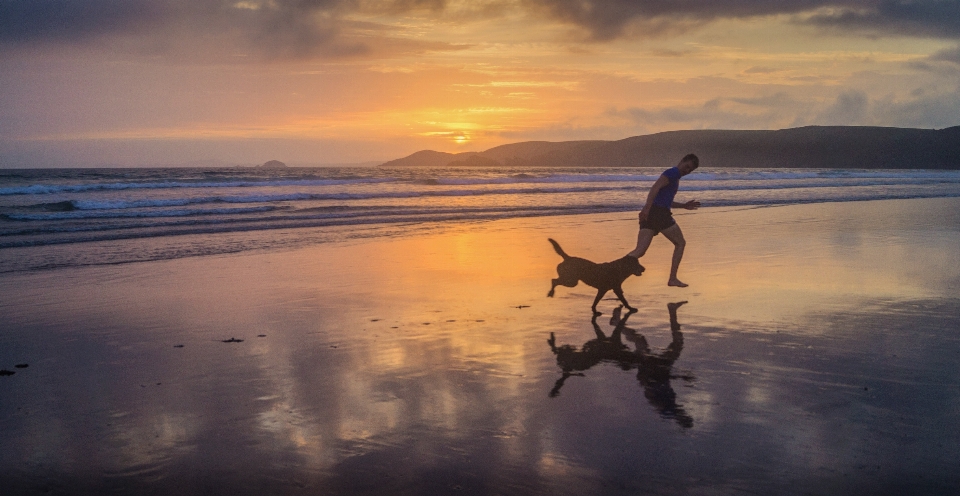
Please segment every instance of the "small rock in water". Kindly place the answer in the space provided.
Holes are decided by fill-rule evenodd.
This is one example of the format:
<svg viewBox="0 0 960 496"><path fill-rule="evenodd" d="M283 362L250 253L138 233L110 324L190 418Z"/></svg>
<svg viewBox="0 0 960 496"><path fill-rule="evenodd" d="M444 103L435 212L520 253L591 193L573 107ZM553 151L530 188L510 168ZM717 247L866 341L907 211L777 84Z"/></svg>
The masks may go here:
<svg viewBox="0 0 960 496"><path fill-rule="evenodd" d="M0 371L0 376L8 376L13 375L16 373L14 371L10 371L5 369L1 370Z"/></svg>
<svg viewBox="0 0 960 496"><path fill-rule="evenodd" d="M20 363L22 364L17 364L16 363L15 368L27 368L29 365L25 363Z"/></svg>
<svg viewBox="0 0 960 496"><path fill-rule="evenodd" d="M182 348L185 346L182 344L178 344L173 346L176 348Z"/></svg>
<svg viewBox="0 0 960 496"><path fill-rule="evenodd" d="M236 343L243 342L243 340L241 339L231 338L227 340L223 340L222 342L227 343Z"/></svg>
<svg viewBox="0 0 960 496"><path fill-rule="evenodd" d="M515 308L521 309L525 308L529 308L531 306L527 305L519 305Z"/></svg>
<svg viewBox="0 0 960 496"><path fill-rule="evenodd" d="M372 322L377 322L383 319L377 318L369 320Z"/></svg>
<svg viewBox="0 0 960 496"><path fill-rule="evenodd" d="M264 334L261 334L257 335L257 337L266 337L266 335Z"/></svg>

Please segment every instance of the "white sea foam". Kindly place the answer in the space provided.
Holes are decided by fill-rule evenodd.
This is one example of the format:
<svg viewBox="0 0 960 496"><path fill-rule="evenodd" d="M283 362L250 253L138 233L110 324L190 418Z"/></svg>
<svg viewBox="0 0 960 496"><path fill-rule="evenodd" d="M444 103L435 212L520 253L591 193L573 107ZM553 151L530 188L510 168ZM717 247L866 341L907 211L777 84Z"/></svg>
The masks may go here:
<svg viewBox="0 0 960 496"><path fill-rule="evenodd" d="M385 183L411 184L433 186L455 186L558 183L623 183L650 182L659 177L659 173L568 173L546 172L530 174L510 174L498 177L484 176L458 176L456 169L450 169L447 176L417 179L410 179L399 176L338 179L279 179L223 181L163 181L51 184L38 184L0 187L0 196L15 195L42 195L99 191L234 188L314 187L375 185ZM960 171L940 171L920 170L898 171L848 170L801 170L797 171L736 169L719 171L699 171L685 179L700 181L764 181L814 179L884 179L908 181L921 179L939 181L960 181ZM461 172L476 173L473 169Z"/></svg>
<svg viewBox="0 0 960 496"><path fill-rule="evenodd" d="M172 189L193 188L197 189L216 188L280 187L291 186L331 186L361 184L373 184L396 181L392 178L362 178L358 179L334 179L318 180L314 179L296 180L235 181L209 182L182 182L176 181L154 182L115 183L71 184L52 185L36 184L25 186L0 187L0 196L9 195L30 195L85 192L94 191L111 191L153 189Z"/></svg>
<svg viewBox="0 0 960 496"><path fill-rule="evenodd" d="M121 211L100 212L96 211L80 211L41 213L18 213L4 214L9 220L29 220L38 221L49 220L122 218L126 217L133 218L174 217L212 215L232 215L265 212L274 210L278 207L266 206L256 207L209 209L183 209L175 210L169 209L159 210Z"/></svg>

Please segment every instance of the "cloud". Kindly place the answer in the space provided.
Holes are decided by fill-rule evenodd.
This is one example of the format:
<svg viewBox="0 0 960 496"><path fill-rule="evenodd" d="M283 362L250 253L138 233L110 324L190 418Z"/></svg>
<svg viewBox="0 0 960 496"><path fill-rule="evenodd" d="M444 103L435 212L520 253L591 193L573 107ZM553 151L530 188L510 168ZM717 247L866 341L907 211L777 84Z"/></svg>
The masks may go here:
<svg viewBox="0 0 960 496"><path fill-rule="evenodd" d="M37 40L78 41L118 30L133 31L168 21L175 10L174 2L154 2L139 0L93 0L82 2L66 0L2 0L0 4L0 42L5 44L16 43L26 43Z"/></svg>
<svg viewBox="0 0 960 496"><path fill-rule="evenodd" d="M942 128L960 125L960 86L951 92L927 95L925 91L921 93L914 99L902 101L896 101L888 99L882 99L872 102L869 110L873 121L883 125L890 125L912 127L927 127Z"/></svg>
<svg viewBox="0 0 960 496"><path fill-rule="evenodd" d="M925 91L912 91L909 99L896 99L891 96L874 99L870 99L864 92L857 90L847 90L839 94L834 102L818 114L812 123L826 125L872 125L905 127L940 128L960 125L960 87L952 91L929 94Z"/></svg>
<svg viewBox="0 0 960 496"><path fill-rule="evenodd" d="M821 6L829 2L814 0L796 0L789 2L768 2L757 0L713 0L709 1L685 0L666 2L659 0L527 0L526 4L543 13L584 29L591 39L600 41L611 40L632 32L648 35L688 29L718 18L752 16L782 13L785 9L790 12L798 12Z"/></svg>
<svg viewBox="0 0 960 496"><path fill-rule="evenodd" d="M864 92L857 90L848 90L841 93L833 104L822 112L816 119L818 123L828 125L848 125L865 124L869 103L867 96Z"/></svg>
<svg viewBox="0 0 960 496"><path fill-rule="evenodd" d="M747 19L768 16L790 16L795 22L833 29L843 32L876 36L900 35L954 39L960 38L960 2L954 0L670 0L517 0L520 6L530 12L558 20L585 30L589 38L596 41L604 41L630 35L653 36L682 32L719 19ZM488 0L479 4L503 4L497 0ZM487 13L500 12L505 9L488 9Z"/></svg>
<svg viewBox="0 0 960 496"><path fill-rule="evenodd" d="M951 62L960 65L960 45L954 48L941 50L933 54L929 58L929 60L947 62Z"/></svg>
<svg viewBox="0 0 960 496"><path fill-rule="evenodd" d="M715 0L708 1L694 0L525 0L526 4L553 17L581 28L595 41L603 41L629 35L656 36L690 29L718 19L745 19L764 16L784 15L793 16L799 23L875 36L900 35L945 38L960 38L960 2L953 0Z"/></svg>
<svg viewBox="0 0 960 496"><path fill-rule="evenodd" d="M737 97L715 98L698 105L682 105L652 109L633 107L608 109L604 114L611 128L619 129L628 134L678 129L775 129L808 125L844 125L940 128L960 125L960 86L952 91L940 92L914 91L904 98L895 98L891 95L871 99L863 90L847 89L840 92L833 101L825 103L810 99L800 99L782 92L754 97Z"/></svg>
<svg viewBox="0 0 960 496"><path fill-rule="evenodd" d="M731 97L726 100L744 105L777 108L783 108L799 104L799 102L783 92L778 92L771 95L747 98Z"/></svg>
<svg viewBox="0 0 960 496"><path fill-rule="evenodd" d="M879 36L886 35L900 35L955 39L960 37L960 3L955 0L871 0L859 2L855 1L836 2L833 9L816 13L805 20L809 24L842 30Z"/></svg>
<svg viewBox="0 0 960 496"><path fill-rule="evenodd" d="M770 67L762 66L753 66L742 71L746 74L768 74L780 72L784 69L779 69Z"/></svg>
<svg viewBox="0 0 960 496"><path fill-rule="evenodd" d="M787 126L792 120L792 113L772 106L758 109L738 109L724 104L724 99L713 99L701 105L667 107L653 110L634 107L607 110L607 117L629 121L639 131L681 129L764 129Z"/></svg>
<svg viewBox="0 0 960 496"><path fill-rule="evenodd" d="M142 52L168 52L180 55L191 52L232 56L254 54L269 58L304 58L316 56L341 57L368 53L379 45L389 47L395 40L410 48L418 43L400 36L396 31L349 19L348 15L369 9L374 12L399 13L420 10L431 12L444 9L445 0L386 0L365 2L361 0L6 0L0 0L0 50L28 46L56 44L83 45L104 42L113 49L126 48ZM444 49L446 44L423 42L421 49Z"/></svg>
<svg viewBox="0 0 960 496"><path fill-rule="evenodd" d="M606 41L625 36L662 36L686 31L719 19L745 19L763 16L786 15L806 24L860 34L929 36L960 39L960 3L955 0L642 0L478 0L471 2L443 0L0 0L0 49L37 44L84 44L98 40L135 39L160 47L176 42L213 44L275 57L346 56L368 52L370 31L351 27L351 16L399 16L415 13L425 19L456 23L495 18L522 11L534 18L576 27L591 41ZM666 52L662 55L684 55Z"/></svg>

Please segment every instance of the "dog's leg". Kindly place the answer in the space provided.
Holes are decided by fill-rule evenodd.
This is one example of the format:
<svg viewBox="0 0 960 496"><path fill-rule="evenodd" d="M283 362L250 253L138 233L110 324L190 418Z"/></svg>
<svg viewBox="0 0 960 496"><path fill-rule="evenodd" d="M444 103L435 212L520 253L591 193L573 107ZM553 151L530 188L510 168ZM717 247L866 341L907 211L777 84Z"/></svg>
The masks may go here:
<svg viewBox="0 0 960 496"><path fill-rule="evenodd" d="M557 380L553 388L548 395L551 398L557 397L567 378L568 378L572 375L567 372L563 372L561 378Z"/></svg>
<svg viewBox="0 0 960 496"><path fill-rule="evenodd" d="M616 295L626 308L630 311L636 311L637 309L629 305L624 295L621 287L615 287L614 291Z"/></svg>
<svg viewBox="0 0 960 496"><path fill-rule="evenodd" d="M601 315L602 313L597 311L597 305L608 290L602 289L598 289L598 293L593 303L592 308L593 312L595 316Z"/></svg>
<svg viewBox="0 0 960 496"><path fill-rule="evenodd" d="M552 284L551 288L547 295L549 297L554 297L555 291L555 287L560 284L560 280L558 279L553 279L551 280Z"/></svg>
<svg viewBox="0 0 960 496"><path fill-rule="evenodd" d="M597 322L597 312L596 311L591 321L594 328L596 336L600 340L606 339L606 335L602 331L600 327Z"/></svg>

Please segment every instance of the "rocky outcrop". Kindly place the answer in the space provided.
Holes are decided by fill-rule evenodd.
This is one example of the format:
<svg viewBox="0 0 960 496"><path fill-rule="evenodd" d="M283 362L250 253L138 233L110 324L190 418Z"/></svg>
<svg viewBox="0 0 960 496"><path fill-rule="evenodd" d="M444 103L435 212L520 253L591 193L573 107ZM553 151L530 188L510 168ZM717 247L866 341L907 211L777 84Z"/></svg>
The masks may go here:
<svg viewBox="0 0 960 496"><path fill-rule="evenodd" d="M275 169L286 168L287 166L286 164L280 161L276 160L271 160L255 167L259 168L270 169Z"/></svg>

